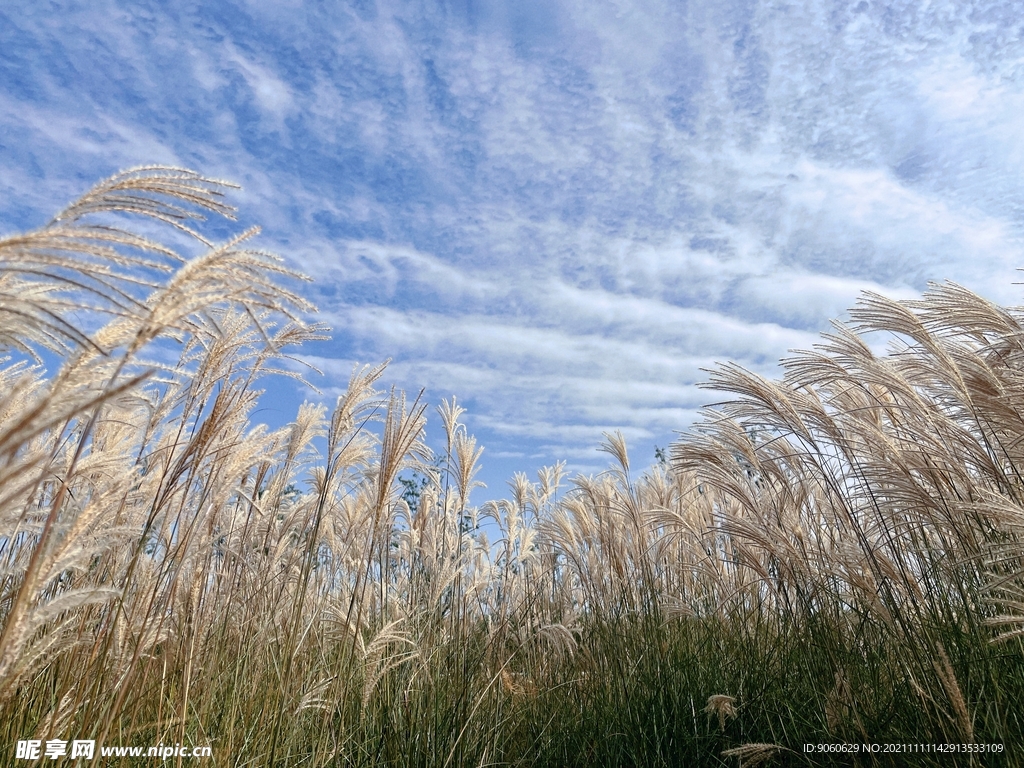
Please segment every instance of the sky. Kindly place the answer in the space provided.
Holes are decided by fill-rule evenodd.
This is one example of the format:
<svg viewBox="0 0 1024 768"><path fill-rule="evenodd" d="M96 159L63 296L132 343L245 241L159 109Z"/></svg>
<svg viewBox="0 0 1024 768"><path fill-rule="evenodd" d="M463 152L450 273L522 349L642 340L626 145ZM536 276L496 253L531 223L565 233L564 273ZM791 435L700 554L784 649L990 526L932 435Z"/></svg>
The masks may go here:
<svg viewBox="0 0 1024 768"><path fill-rule="evenodd" d="M35 228L99 180L128 167L153 163L185 167L238 183L239 227L261 224L260 245L316 279L300 288L332 330L332 340L304 348L322 396L284 380L267 390L267 420L290 418L304 399L331 401L343 390L354 364L392 360L383 381L436 404L453 395L469 410L463 420L485 448L476 501L504 496L510 475L565 460L569 474L599 472L609 459L597 450L603 432L622 430L639 468L690 426L716 394L698 387L716 361L732 361L771 377L791 349L806 349L867 289L898 298L917 298L930 281L953 280L1001 304L1021 304L1017 268L1024 266L1024 22L1015 2L774 2L727 0L625 2L540 0L428 2L351 1L156 2L8 0L0 6L0 235ZM441 420L431 413L427 439L437 446Z"/></svg>

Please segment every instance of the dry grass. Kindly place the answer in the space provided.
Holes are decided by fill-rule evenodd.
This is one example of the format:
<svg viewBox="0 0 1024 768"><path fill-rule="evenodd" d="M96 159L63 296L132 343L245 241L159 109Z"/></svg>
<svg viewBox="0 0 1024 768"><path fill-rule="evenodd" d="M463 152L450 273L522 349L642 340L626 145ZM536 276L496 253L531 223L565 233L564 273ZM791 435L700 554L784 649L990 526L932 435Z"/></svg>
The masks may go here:
<svg viewBox="0 0 1024 768"><path fill-rule="evenodd" d="M306 403L291 425L274 431L252 421L262 375L289 372L289 350L324 333L301 320L313 309L278 283L296 277L271 255L246 247L251 231L221 246L207 241L191 226L202 212L231 215L221 195L229 185L176 169L146 167L104 181L40 230L0 240L0 343L10 354L0 371L0 706L7 745L24 738L94 738L110 744L212 744L217 765L306 765L663 764L805 760L793 751L807 741L1012 741L1022 733L1009 705L1024 693L1021 670L1024 354L1021 311L996 307L956 285L935 286L921 301L896 303L870 294L821 346L785 362L782 381L767 381L728 364L712 374L710 387L733 395L673 449L671 465L633 474L622 436L607 438L613 469L564 484L560 466L512 480L510 498L478 508L469 503L481 450L463 426L454 400L438 408L447 450L435 457L422 442L426 406L377 389L384 367L356 369L333 411ZM142 237L120 223L139 216L197 244L195 256ZM877 357L862 339L867 331L891 334L892 352ZM417 498L403 493L403 471L427 478Z"/></svg>

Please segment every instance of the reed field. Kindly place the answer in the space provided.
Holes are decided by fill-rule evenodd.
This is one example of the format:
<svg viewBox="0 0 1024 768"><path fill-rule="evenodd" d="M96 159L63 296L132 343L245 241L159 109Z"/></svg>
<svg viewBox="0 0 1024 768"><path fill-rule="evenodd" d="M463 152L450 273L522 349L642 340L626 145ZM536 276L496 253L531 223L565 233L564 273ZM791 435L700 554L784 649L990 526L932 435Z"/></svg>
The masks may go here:
<svg viewBox="0 0 1024 768"><path fill-rule="evenodd" d="M709 376L709 388L730 394L652 467L634 469L620 434L607 435L608 472L568 479L559 466L511 479L506 501L471 504L480 449L454 400L432 404L381 388L384 366L356 368L333 410L305 403L288 426L273 430L257 422L261 377L298 371L290 355L325 334L282 261L250 246L251 230L222 245L203 239L201 214L231 217L226 184L175 168L130 170L101 183L43 227L0 239L0 748L11 765L18 740L91 739L99 744L211 746L212 757L167 759L162 764L236 766L489 766L1024 765L1024 552L1024 310L997 306L955 284L940 284L912 303L868 294L814 351L794 353L775 382L725 363ZM864 745L953 745L960 751L886 755ZM428 417L447 447L435 456L422 440ZM859 744L856 753L804 752L804 744ZM141 765L154 759L97 757L77 764Z"/></svg>

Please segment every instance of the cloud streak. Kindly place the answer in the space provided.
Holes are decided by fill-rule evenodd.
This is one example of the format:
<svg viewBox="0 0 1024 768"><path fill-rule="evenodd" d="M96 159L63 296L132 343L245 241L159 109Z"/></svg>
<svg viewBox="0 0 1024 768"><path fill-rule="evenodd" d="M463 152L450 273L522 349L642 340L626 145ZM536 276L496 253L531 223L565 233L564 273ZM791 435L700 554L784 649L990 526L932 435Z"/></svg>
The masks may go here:
<svg viewBox="0 0 1024 768"><path fill-rule="evenodd" d="M470 3L448 8L382 0L326 4L206 3L189 10L102 0L58 13L30 4L0 12L1 217L6 231L36 226L92 182L128 165L159 162L191 166L245 185L237 199L245 221L264 224L264 244L317 278L307 291L336 329L335 340L309 352L330 374L324 390L343 385L351 363L393 358L392 381L435 400L453 394L471 405L470 422L493 458L484 479L500 490L500 474L568 457L579 471L597 471L605 461L594 449L604 429L623 428L645 456L688 426L699 406L715 396L696 387L713 361L730 359L769 375L789 349L807 346L866 289L911 298L933 280L952 278L1002 303L1019 301L1013 269L1024 264L1021 110L1024 105L1024 53L1013 3L810 3L782 6L766 2L636 3ZM281 390L285 412L303 395Z"/></svg>

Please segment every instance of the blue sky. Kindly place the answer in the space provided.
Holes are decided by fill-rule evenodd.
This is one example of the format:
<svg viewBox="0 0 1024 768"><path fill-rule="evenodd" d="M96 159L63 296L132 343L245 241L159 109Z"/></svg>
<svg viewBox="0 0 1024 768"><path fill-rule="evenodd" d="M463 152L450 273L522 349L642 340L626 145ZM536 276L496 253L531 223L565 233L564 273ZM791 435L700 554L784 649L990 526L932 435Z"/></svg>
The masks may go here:
<svg viewBox="0 0 1024 768"><path fill-rule="evenodd" d="M185 166L244 185L234 199L244 222L263 225L260 244L316 278L304 290L333 329L333 340L305 351L328 375L317 382L331 400L344 385L354 362L393 361L385 380L436 403L453 394L470 409L466 421L486 449L477 501L500 494L510 473L565 459L571 471L599 472L608 457L595 451L602 431L621 429L643 466L715 396L696 387L714 361L731 360L768 375L789 349L806 347L867 288L897 297L915 297L932 280L953 279L999 303L1020 304L1017 268L1024 265L1024 45L1019 7L1010 2L600 2L206 2L195 4L104 0L70 3L13 0L0 8L0 233L36 227L94 182L130 165L158 163ZM308 394L287 383L273 387L267 413L290 414Z"/></svg>

